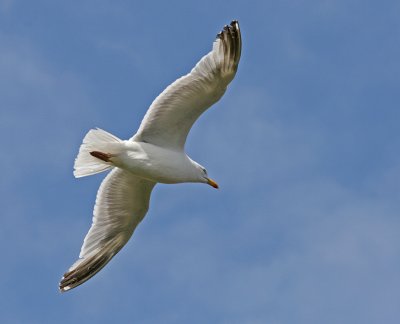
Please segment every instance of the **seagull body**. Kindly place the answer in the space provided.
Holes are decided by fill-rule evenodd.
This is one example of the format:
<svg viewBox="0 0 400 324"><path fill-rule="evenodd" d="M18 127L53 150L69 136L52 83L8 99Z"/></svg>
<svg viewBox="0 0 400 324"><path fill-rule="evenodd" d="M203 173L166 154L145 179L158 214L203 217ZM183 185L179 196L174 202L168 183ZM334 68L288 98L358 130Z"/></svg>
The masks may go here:
<svg viewBox="0 0 400 324"><path fill-rule="evenodd" d="M121 153L115 155L111 154L99 158L105 158L106 162L111 163L115 166L130 172L133 174L151 181L168 184L187 182L198 182L202 179L199 176L197 163L192 160L183 152L168 149L147 143L132 141L122 141L119 148ZM92 156L98 154L92 152Z"/></svg>
<svg viewBox="0 0 400 324"><path fill-rule="evenodd" d="M60 291L64 292L76 287L88 280L104 267L127 242L132 235L136 227L147 213L151 192L156 183L176 183L191 182L206 183L218 189L217 183L208 177L206 169L186 155L184 147L187 136L193 124L202 113L221 98L236 73L241 53L241 37L238 21L232 21L230 25L226 25L214 41L213 49L197 63L190 73L178 79L164 90L153 102L147 112L136 134L130 140L123 140L101 129L91 129L84 138L74 165L74 176L78 178L91 175L112 169L101 184L97 194L93 215L93 223L85 239L78 259L64 275L59 285Z"/></svg>

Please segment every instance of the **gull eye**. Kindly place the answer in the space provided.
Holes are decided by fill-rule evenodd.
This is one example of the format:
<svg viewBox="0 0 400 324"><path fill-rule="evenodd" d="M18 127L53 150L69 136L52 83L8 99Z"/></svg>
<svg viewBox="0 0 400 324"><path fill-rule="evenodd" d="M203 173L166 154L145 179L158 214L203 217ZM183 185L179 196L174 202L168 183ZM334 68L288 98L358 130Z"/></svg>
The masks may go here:
<svg viewBox="0 0 400 324"><path fill-rule="evenodd" d="M202 168L203 173L206 175L207 175L207 172L205 168Z"/></svg>

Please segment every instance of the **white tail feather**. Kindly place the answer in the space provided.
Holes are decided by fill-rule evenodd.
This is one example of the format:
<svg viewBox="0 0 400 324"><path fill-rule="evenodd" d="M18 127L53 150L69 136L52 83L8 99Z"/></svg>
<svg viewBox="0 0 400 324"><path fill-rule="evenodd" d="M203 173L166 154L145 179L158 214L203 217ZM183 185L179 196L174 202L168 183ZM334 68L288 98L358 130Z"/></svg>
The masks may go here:
<svg viewBox="0 0 400 324"><path fill-rule="evenodd" d="M101 129L97 128L98 129L92 129L86 134L80 147L79 152L75 160L74 167L74 176L77 178L97 174L113 167L111 163L103 161L91 155L90 152L97 151L109 154L117 154L121 152L123 141L111 134Z"/></svg>

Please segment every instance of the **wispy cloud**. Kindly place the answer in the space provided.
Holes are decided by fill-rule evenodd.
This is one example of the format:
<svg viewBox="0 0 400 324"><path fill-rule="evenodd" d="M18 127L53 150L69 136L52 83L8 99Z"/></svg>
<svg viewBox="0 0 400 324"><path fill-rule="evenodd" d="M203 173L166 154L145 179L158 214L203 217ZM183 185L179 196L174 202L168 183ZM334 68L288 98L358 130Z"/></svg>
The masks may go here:
<svg viewBox="0 0 400 324"><path fill-rule="evenodd" d="M5 261L0 285L3 292L1 320L5 322L88 322L193 323L397 323L399 318L399 223L398 218L400 185L397 88L398 50L393 34L399 22L385 9L357 12L355 22L345 2L256 3L254 7L237 3L229 7L213 3L189 4L185 7L146 5L139 10L132 4L86 1L79 10L65 2L63 9L47 16L45 9L35 11L50 33L40 39L44 32L33 23L28 33L23 24L9 32L0 32L0 135L2 139L2 176L0 190L2 209L0 240ZM75 181L72 177L72 163L82 138L88 128L98 126L131 134L157 90L185 72L184 68L203 54L183 60L189 50L200 48L198 36L220 22L222 9L225 14L242 20L244 40L243 58L236 78L223 99L196 123L189 137L187 148L190 155L204 165L221 186L219 191L199 185L156 186L149 213L128 244L105 269L84 285L66 295L57 293L57 280L78 254L84 236L90 225L94 198L102 176ZM73 60L67 60L67 55L54 58L54 39L63 39ZM1 1L0 10L13 13L15 2ZM33 18L20 11L22 22ZM200 6L206 15L199 21ZM120 71L126 73L122 79L115 77ZM136 71L142 75L129 78ZM378 23L386 20L393 26ZM61 22L56 27L53 18Z"/></svg>
<svg viewBox="0 0 400 324"><path fill-rule="evenodd" d="M0 72L0 81L2 102L1 117L1 136L8 139L4 142L3 149L8 152L8 160L0 162L13 174L13 169L19 172L26 170L26 167L39 166L58 166L71 157L71 150L77 149L71 147L70 142L77 142L81 134L74 134L66 125L80 125L84 119L93 114L90 102L84 91L84 86L77 76L65 70L61 70L47 64L43 55L23 38L11 40L5 35L1 33Z"/></svg>

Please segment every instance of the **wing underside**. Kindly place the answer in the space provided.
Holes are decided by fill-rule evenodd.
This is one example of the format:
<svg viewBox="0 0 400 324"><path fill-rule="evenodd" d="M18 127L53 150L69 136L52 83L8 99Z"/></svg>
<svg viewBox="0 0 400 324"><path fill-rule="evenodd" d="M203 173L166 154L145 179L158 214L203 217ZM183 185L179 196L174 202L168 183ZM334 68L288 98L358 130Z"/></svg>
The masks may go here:
<svg viewBox="0 0 400 324"><path fill-rule="evenodd" d="M240 58L241 52L241 36L238 21L233 21L230 25L225 26L214 42L212 50L197 63L190 73L178 79L164 90L152 103L143 120L138 131L133 138L134 140L148 142L160 146L179 150L183 149L188 134L193 124L202 113L221 98L225 91L227 86L235 76Z"/></svg>
<svg viewBox="0 0 400 324"><path fill-rule="evenodd" d="M176 150L183 150L186 138L193 124L202 113L221 98L236 73L241 53L241 36L238 21L232 21L230 25L225 26L218 35L213 45L213 49L197 63L190 73L177 80L165 89L154 101L147 112L138 131L132 139L152 143L159 146ZM59 286L62 292L76 287L88 280L104 267L128 241L135 229L147 212L151 193L155 183L135 176L131 173L115 167L103 181L97 194L92 226L86 236L78 259L64 275Z"/></svg>
<svg viewBox="0 0 400 324"><path fill-rule="evenodd" d="M143 218L148 210L150 195L155 183L144 179L139 178L128 172L118 168L114 168L103 181L98 191L94 211L93 222L91 228L86 236L78 259L64 275L60 283L59 287L61 291L66 291L72 289L88 280L104 267L127 242L133 233L134 230Z"/></svg>

